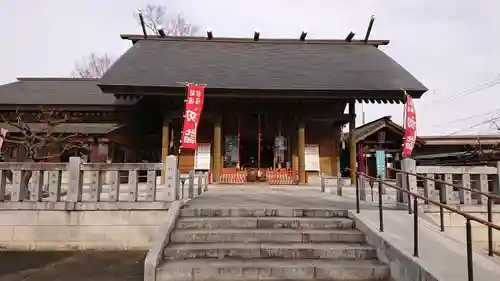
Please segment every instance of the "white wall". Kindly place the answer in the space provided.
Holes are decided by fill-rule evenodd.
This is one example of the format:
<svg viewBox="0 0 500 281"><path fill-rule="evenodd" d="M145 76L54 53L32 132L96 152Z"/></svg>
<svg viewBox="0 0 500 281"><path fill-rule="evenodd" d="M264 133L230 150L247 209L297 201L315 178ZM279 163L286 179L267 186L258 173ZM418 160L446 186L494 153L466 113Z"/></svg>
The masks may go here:
<svg viewBox="0 0 500 281"><path fill-rule="evenodd" d="M168 210L103 210L81 211L47 210L0 210L0 250L81 250L85 249L106 250L126 250L130 249L147 250L155 237L160 226L164 221L167 211Z"/></svg>

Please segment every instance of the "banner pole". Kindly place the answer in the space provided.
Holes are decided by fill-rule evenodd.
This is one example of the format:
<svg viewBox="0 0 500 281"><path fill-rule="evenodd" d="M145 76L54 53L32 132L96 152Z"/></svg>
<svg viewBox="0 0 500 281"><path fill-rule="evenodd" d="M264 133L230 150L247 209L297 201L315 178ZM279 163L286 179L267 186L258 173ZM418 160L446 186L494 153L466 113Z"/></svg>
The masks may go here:
<svg viewBox="0 0 500 281"><path fill-rule="evenodd" d="M401 159L404 160L405 158L403 154L404 152L405 135L406 133L406 90L405 92L403 88L402 91L403 89L403 128L405 132L403 136L401 150Z"/></svg>
<svg viewBox="0 0 500 281"><path fill-rule="evenodd" d="M184 128L185 114L185 109L181 119L180 130L181 130L180 134L179 145L177 156L179 157L181 153L182 147L183 132ZM188 82L184 82L186 93L186 97L184 100L184 108L186 108L186 106L188 95L188 86L191 84ZM176 162L179 163L179 161Z"/></svg>

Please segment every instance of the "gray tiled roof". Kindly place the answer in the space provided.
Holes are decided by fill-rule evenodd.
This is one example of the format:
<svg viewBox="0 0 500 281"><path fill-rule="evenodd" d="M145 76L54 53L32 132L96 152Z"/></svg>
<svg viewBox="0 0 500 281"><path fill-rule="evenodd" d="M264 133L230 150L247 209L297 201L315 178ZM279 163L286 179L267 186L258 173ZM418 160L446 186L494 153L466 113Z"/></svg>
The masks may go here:
<svg viewBox="0 0 500 281"><path fill-rule="evenodd" d="M98 79L76 78L18 78L18 81L0 86L0 104L29 105L114 105L129 104L130 101L117 100L114 95L104 94L96 84Z"/></svg>
<svg viewBox="0 0 500 281"><path fill-rule="evenodd" d="M186 81L207 84L207 89L230 89L335 91L399 91L403 88L417 98L428 89L401 66L379 49L371 45L362 45L311 43L252 42L195 40L139 40L121 57L112 66L104 75L98 83L104 90L106 85L117 85L165 87L183 87L178 82Z"/></svg>

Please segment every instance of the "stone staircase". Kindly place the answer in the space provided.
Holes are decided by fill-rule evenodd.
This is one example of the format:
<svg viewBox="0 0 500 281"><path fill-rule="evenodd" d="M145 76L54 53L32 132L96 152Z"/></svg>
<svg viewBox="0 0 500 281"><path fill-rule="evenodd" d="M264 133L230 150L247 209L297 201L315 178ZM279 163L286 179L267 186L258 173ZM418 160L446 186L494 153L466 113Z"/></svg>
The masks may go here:
<svg viewBox="0 0 500 281"><path fill-rule="evenodd" d="M354 228L352 219L347 218L347 211L329 210L268 209L263 208L209 209L182 209L179 219L170 237L170 242L164 250L164 260L157 270L157 281L184 280L202 281L265 280L350 280L354 281L389 280L389 267L376 260L376 249L364 243L365 239L364 234Z"/></svg>

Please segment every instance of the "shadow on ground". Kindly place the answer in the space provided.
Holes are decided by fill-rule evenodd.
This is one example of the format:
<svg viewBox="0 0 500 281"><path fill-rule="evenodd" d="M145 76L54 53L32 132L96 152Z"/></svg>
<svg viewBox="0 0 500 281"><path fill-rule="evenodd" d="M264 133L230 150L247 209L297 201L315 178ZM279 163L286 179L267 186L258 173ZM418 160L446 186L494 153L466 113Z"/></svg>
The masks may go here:
<svg viewBox="0 0 500 281"><path fill-rule="evenodd" d="M146 253L145 251L107 252L90 251L76 252L33 252L0 252L0 281L85 281L89 280L98 281L136 281L143 280L143 263Z"/></svg>

